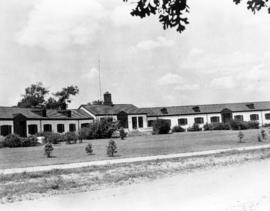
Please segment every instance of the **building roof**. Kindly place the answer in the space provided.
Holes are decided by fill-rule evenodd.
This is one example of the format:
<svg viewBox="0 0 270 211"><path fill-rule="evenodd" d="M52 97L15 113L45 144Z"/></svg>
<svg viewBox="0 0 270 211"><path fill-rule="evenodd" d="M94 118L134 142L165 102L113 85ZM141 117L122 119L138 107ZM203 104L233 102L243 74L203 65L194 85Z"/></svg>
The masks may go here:
<svg viewBox="0 0 270 211"><path fill-rule="evenodd" d="M163 116L184 115L199 114L216 113L220 113L224 110L227 109L233 112L261 111L266 110L270 110L270 101L266 101L262 102L255 102L233 103L217 104L199 105L194 105L180 106L158 107L141 108L142 111L146 112L148 116Z"/></svg>
<svg viewBox="0 0 270 211"><path fill-rule="evenodd" d="M58 110L54 110L50 109L46 110L46 117L44 117L36 112L32 111L35 109L29 108L9 107L0 107L0 119L9 119L11 120L15 118L13 117L19 114L25 115L24 116L28 119L38 120L47 119L49 120L52 119L66 120L71 119L93 119L90 115L85 112L85 111L77 109L72 109L70 110L71 114L71 117L68 117L68 116L64 114L59 112Z"/></svg>
<svg viewBox="0 0 270 211"><path fill-rule="evenodd" d="M121 112L124 112L128 114L146 114L147 112L131 104L116 104L112 105L80 105L95 116L106 115L116 115Z"/></svg>

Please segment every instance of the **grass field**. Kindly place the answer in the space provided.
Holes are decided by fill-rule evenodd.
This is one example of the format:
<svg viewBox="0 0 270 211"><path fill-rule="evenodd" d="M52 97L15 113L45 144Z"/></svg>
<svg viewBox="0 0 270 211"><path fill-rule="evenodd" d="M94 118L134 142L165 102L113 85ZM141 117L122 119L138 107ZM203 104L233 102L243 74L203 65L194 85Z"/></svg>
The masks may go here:
<svg viewBox="0 0 270 211"><path fill-rule="evenodd" d="M247 130L243 132L245 136L244 139L245 143L238 143L238 136L237 138L238 131L213 131L184 133L179 133L164 135L128 137L125 140L115 139L118 147L118 153L113 159L130 157L134 157L152 155L170 154L175 153L199 151L245 146L256 145L261 145L269 142L269 139L261 143L257 142L257 136L260 130ZM85 141L81 144L68 145L64 143L54 146L53 158L46 158L43 150L43 146L24 148L4 148L0 149L0 169L33 166L67 163L89 161L110 159L106 154L106 146L108 143L108 139L103 139L101 140L93 140ZM88 143L92 143L94 151L94 155L87 155L85 151L85 147Z"/></svg>

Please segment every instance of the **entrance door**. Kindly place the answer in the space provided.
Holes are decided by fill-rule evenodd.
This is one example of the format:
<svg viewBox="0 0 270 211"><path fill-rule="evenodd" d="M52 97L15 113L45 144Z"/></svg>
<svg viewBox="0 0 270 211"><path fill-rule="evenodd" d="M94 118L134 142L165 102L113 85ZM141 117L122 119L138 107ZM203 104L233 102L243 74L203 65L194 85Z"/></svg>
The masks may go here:
<svg viewBox="0 0 270 211"><path fill-rule="evenodd" d="M221 111L222 115L222 122L225 123L226 123L232 120L232 111L228 109L225 109Z"/></svg>
<svg viewBox="0 0 270 211"><path fill-rule="evenodd" d="M14 133L22 137L26 137L27 136L26 125L26 117L24 115L20 114L19 114L15 116L14 119Z"/></svg>

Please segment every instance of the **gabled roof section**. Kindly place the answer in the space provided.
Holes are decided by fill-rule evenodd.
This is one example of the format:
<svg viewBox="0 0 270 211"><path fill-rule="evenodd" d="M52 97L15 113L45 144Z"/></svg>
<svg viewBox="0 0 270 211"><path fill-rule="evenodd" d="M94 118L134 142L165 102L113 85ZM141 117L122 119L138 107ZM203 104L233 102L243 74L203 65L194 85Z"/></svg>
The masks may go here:
<svg viewBox="0 0 270 211"><path fill-rule="evenodd" d="M183 115L199 114L216 113L220 113L225 110L229 110L233 112L256 111L270 110L270 101L263 101L259 102L254 102L234 103L218 104L198 105L176 106L172 106L166 107L169 114L165 114L161 112L162 107L141 108L142 111L147 113L148 116L162 116ZM199 107L199 110L193 108L198 107Z"/></svg>
<svg viewBox="0 0 270 211"><path fill-rule="evenodd" d="M2 119L13 120L15 116L20 114L21 115L25 116L28 119L38 120L51 119L67 120L71 119L93 119L90 115L85 112L85 111L77 109L71 109L71 117L68 117L68 116L61 113L56 110L48 109L46 112L46 117L43 117L40 113L40 115L37 113L31 108L8 107L7 107L0 107L0 119Z"/></svg>
<svg viewBox="0 0 270 211"><path fill-rule="evenodd" d="M91 113L96 116L107 115L116 115L122 111L128 114L146 114L146 112L139 108L131 104L116 104L112 105L81 105L80 108L82 107Z"/></svg>

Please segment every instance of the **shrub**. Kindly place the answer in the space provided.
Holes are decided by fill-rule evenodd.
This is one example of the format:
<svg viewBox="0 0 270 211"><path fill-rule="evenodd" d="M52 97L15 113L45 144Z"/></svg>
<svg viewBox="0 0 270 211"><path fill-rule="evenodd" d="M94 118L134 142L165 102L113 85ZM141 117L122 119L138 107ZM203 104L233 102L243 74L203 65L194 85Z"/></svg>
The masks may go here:
<svg viewBox="0 0 270 211"><path fill-rule="evenodd" d="M17 147L21 147L22 145L22 144L21 140L19 136L15 134L10 134L6 136L4 140L4 147L14 148Z"/></svg>
<svg viewBox="0 0 270 211"><path fill-rule="evenodd" d="M186 130L180 126L174 126L172 129L173 134L174 133L181 132L185 132Z"/></svg>
<svg viewBox="0 0 270 211"><path fill-rule="evenodd" d="M109 119L104 119L100 120L96 120L87 127L83 128L79 131L79 135L80 139L94 139L107 138L111 138L114 131L118 130L119 126L119 122L115 122Z"/></svg>
<svg viewBox="0 0 270 211"><path fill-rule="evenodd" d="M201 128L200 128L198 124L194 123L193 126L188 128L187 131L191 132L200 131L203 129Z"/></svg>
<svg viewBox="0 0 270 211"><path fill-rule="evenodd" d="M263 139L266 139L267 137L266 131L263 129L261 131L261 135Z"/></svg>
<svg viewBox="0 0 270 211"><path fill-rule="evenodd" d="M54 149L51 143L49 142L47 143L46 143L44 147L44 151L45 155L49 158L51 157L51 153Z"/></svg>
<svg viewBox="0 0 270 211"><path fill-rule="evenodd" d="M107 147L106 151L108 156L111 157L113 157L116 152L117 154L117 149L116 151L117 147L116 142L114 140L110 140Z"/></svg>
<svg viewBox="0 0 270 211"><path fill-rule="evenodd" d="M253 129L258 129L259 127L259 123L256 121L243 121L231 120L229 123L233 131L234 130L238 130Z"/></svg>
<svg viewBox="0 0 270 211"><path fill-rule="evenodd" d="M153 123L153 134L168 134L170 130L171 125L170 120L160 119L156 119L158 120L154 120Z"/></svg>
<svg viewBox="0 0 270 211"><path fill-rule="evenodd" d="M38 145L37 137L33 135L31 136L30 136L26 138L21 138L21 143L22 147L29 147Z"/></svg>
<svg viewBox="0 0 270 211"><path fill-rule="evenodd" d="M205 131L210 130L228 130L230 129L230 125L226 123L209 123L211 124L206 123L203 127Z"/></svg>
<svg viewBox="0 0 270 211"><path fill-rule="evenodd" d="M123 141L126 136L127 135L124 129L124 128L121 127L119 131L120 135L120 137Z"/></svg>
<svg viewBox="0 0 270 211"><path fill-rule="evenodd" d="M36 136L44 136L45 138L45 142L48 143L57 144L64 141L63 137L58 133L50 132L41 132L36 134L38 135Z"/></svg>
<svg viewBox="0 0 270 211"><path fill-rule="evenodd" d="M239 131L238 135L239 141L239 143L243 143L244 133L243 135L242 131Z"/></svg>
<svg viewBox="0 0 270 211"><path fill-rule="evenodd" d="M93 148L91 143L90 143L86 146L85 150L87 154L91 155L93 152Z"/></svg>
<svg viewBox="0 0 270 211"><path fill-rule="evenodd" d="M67 145L68 144L75 143L76 144L78 139L78 135L76 133L72 132L68 132L64 134L63 137L63 138Z"/></svg>

